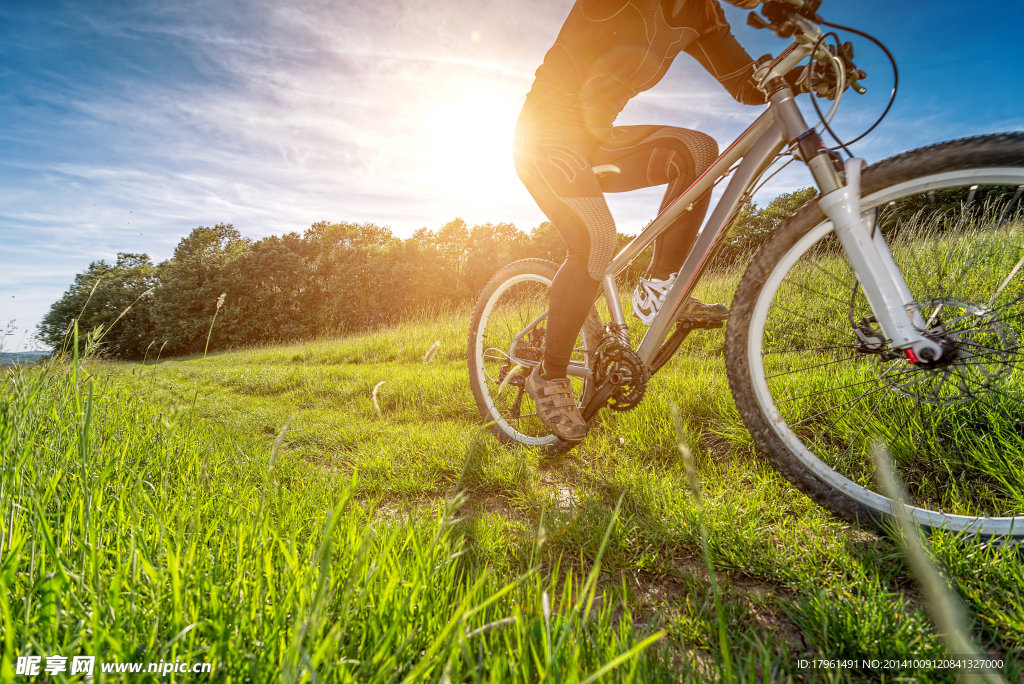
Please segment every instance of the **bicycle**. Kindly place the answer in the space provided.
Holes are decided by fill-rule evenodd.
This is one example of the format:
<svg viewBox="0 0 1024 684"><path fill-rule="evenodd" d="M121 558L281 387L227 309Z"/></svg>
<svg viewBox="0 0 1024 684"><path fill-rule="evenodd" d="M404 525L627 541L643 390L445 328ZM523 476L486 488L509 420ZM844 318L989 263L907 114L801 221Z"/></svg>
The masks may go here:
<svg viewBox="0 0 1024 684"><path fill-rule="evenodd" d="M875 490L869 441L877 436L887 443L914 502L908 509L921 527L989 537L1024 537L1024 360L1018 340L1024 330L1024 222L1009 212L1024 190L1024 133L989 135L941 143L904 153L870 166L851 155L845 159L821 139L848 86L862 93L852 51L822 25L874 39L864 33L824 21L817 13L821 0L775 0L749 16L748 23L794 40L779 56L760 66L754 74L770 105L700 178L615 257L601 280L610 319L605 325L593 307L578 340L569 371L583 416L590 423L602 407L629 411L642 401L649 379L672 358L685 337L707 324L677 315L707 268L738 210L776 160L786 155L807 165L820 193L773 233L749 262L734 296L724 346L727 377L737 408L756 446L779 472L812 499L845 519L879 525L891 516L893 502ZM570 448L544 429L523 389L524 374L540 363L544 343L547 291L558 266L546 260L528 259L505 266L487 284L475 308L469 336L468 355L472 391L484 418L502 441L559 451ZM732 176L642 341L633 349L615 279L674 219L727 176ZM810 56L812 77L831 74L836 89L832 107L816 126L808 126L782 76ZM974 198L1017 190L1011 201L978 211ZM962 198L959 209L937 210L936 196Z"/></svg>

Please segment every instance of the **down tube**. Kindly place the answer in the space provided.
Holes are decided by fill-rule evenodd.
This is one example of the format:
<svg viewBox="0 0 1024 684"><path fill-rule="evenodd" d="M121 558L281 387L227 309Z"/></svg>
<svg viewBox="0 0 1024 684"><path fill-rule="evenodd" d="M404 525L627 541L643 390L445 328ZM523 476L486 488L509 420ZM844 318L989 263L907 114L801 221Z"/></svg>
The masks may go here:
<svg viewBox="0 0 1024 684"><path fill-rule="evenodd" d="M744 157L734 175L680 270L674 284L667 294L662 308L645 335L638 349L638 355L645 365L649 366L664 340L669 329L676 319L676 313L686 300L693 288L722 233L726 231L746 191L774 159L784 146L782 130L775 122L763 132Z"/></svg>

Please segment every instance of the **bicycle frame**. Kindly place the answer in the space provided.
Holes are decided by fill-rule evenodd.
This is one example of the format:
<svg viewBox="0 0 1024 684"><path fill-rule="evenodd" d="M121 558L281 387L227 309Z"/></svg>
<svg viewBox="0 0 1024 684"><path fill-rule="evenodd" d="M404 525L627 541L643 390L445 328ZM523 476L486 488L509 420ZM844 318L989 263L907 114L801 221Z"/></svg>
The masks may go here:
<svg viewBox="0 0 1024 684"><path fill-rule="evenodd" d="M795 102L792 90L785 86L770 96L768 108L696 181L613 259L601 280L612 323L624 327L626 323L615 278L665 230L736 166L733 176L678 273L660 309L635 352L645 366L654 373L660 365L655 363L660 353L662 361L675 350L666 339L671 327L681 318L679 314L743 202L750 198L750 190L787 144L807 164L820 191L818 205L832 223L880 327L894 348L903 350L910 361L938 359L943 352L937 343L919 333L927 328L880 232L874 230L874 213L860 214L860 173L865 161L853 158L845 163L845 184L827 154L815 154L804 160L797 140L812 132ZM784 73L811 52L807 45L817 28L807 24L810 38L801 38L766 67L762 83ZM509 352L514 352L518 342L548 316L546 311L515 336ZM592 370L574 363L567 370L570 376L592 379ZM512 360L524 366L535 366L539 363L509 355Z"/></svg>
<svg viewBox="0 0 1024 684"><path fill-rule="evenodd" d="M681 269L663 307L648 330L637 353L644 363L649 365L675 318L675 313L698 279L702 268L708 261L721 234L726 228L745 197L748 188L763 172L784 147L783 134L774 114L772 105L681 195L669 206L612 260L602 280L602 286L613 322L625 326L625 319L614 277L624 269L682 214L692 209L692 205L726 175L734 164L742 159L733 177ZM548 316L546 310L514 338L512 347ZM591 376L590 369L573 363L568 370L569 375L587 378ZM512 358L522 365L537 365L534 361Z"/></svg>

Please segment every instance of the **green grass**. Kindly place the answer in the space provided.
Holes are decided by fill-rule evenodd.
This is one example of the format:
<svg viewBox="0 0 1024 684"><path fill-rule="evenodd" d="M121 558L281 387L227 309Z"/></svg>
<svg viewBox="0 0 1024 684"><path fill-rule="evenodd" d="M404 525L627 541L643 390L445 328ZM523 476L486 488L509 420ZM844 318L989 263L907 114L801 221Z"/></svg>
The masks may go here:
<svg viewBox="0 0 1024 684"><path fill-rule="evenodd" d="M662 635L634 629L632 612L601 585L600 541L588 570L539 564L541 545L532 541L527 566L512 574L467 561L472 546L463 498L455 494L408 517L362 495L381 488L367 476L335 475L290 453L287 431L264 438L259 428L244 436L231 425L204 419L177 403L161 406L141 398L125 370L88 363L84 367L55 365L30 376L16 370L7 376L0 423L4 458L0 486L3 550L0 580L4 650L0 678L12 680L16 655L93 655L102 661L209 661L217 681L434 681L582 681L602 671L627 681L669 675L665 656L639 661L632 657ZM615 530L614 515L604 517L608 534ZM97 673L95 682L117 679Z"/></svg>
<svg viewBox="0 0 1024 684"><path fill-rule="evenodd" d="M628 413L602 413L587 441L565 456L543 459L535 450L505 447L484 430L468 387L464 353L470 312L455 309L361 336L143 364L75 363L7 374L0 411L0 591L4 596L2 677L9 678L15 654L91 654L102 660L206 660L218 681L582 681L606 667L601 681L721 681L729 671L736 681L892 681L900 673L865 670L814 672L797 667L798 658L925 658L946 653L897 544L838 520L809 501L756 455L727 390L720 330L694 334L653 382L642 405ZM930 551L967 606L974 637L986 651L1008 659L1007 679L1018 680L1024 639L1024 564L1018 550L936 534ZM703 491L693 498L670 406L677 406ZM707 278L698 295L706 301L729 301L738 273ZM916 672L913 681L955 681L952 673ZM423 356L437 339L441 345L428 364Z"/></svg>

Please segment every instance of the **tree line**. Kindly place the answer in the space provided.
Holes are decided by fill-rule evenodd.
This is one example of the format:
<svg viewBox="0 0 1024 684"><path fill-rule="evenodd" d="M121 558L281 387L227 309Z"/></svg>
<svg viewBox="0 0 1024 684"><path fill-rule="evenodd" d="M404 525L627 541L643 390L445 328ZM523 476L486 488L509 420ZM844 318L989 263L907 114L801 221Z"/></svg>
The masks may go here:
<svg viewBox="0 0 1024 684"><path fill-rule="evenodd" d="M202 353L213 315L217 312L216 327L209 343L210 350L331 335L371 328L394 321L415 310L470 301L499 267L524 257L541 257L560 262L566 252L555 229L546 222L528 234L508 224L469 226L459 218L434 231L423 228L402 241L387 228L370 223L316 223L303 232L250 240L230 224L196 228L178 243L171 258L155 265L147 254L119 253L114 264L101 259L90 264L46 314L39 327L39 338L57 349L74 319L79 319L80 336L102 324L107 331L103 338L106 353L121 359L138 359L162 347L164 356ZM217 300L223 294L223 307L217 311Z"/></svg>
<svg viewBox="0 0 1024 684"><path fill-rule="evenodd" d="M436 230L421 229L405 240L394 236L390 229L370 223L315 223L307 231L253 240L245 237L229 223L197 228L180 240L171 258L156 264L144 253L119 253L115 262L93 261L49 310L39 327L39 339L59 349L73 321L78 319L80 334L104 325L104 348L109 355L123 359L142 359L148 354L185 355L204 352L212 317L217 313L216 326L208 345L211 351L256 344L280 342L371 329L427 308L472 303L491 276L504 265L523 258L538 257L561 263L566 249L555 228L546 221L528 233L506 223L470 226L457 218ZM715 258L719 265L733 262L752 252L790 215L815 194L813 187L781 195L764 208L748 202L740 211ZM641 276L649 261L649 251L624 274L627 281ZM633 237L619 234L620 248ZM217 301L223 293L223 307L218 310Z"/></svg>

